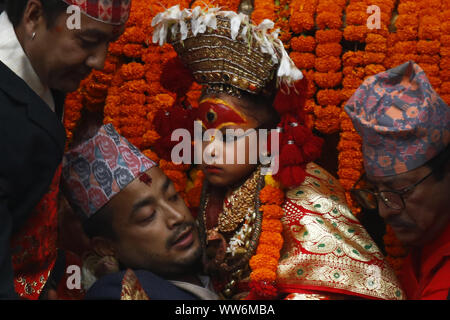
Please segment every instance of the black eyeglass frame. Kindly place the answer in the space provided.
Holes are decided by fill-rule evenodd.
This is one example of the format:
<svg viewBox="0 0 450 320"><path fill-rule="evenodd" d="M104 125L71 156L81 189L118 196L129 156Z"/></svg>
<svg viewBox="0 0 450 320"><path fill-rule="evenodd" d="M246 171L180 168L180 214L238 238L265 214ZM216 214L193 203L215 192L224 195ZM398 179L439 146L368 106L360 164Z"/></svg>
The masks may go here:
<svg viewBox="0 0 450 320"><path fill-rule="evenodd" d="M369 208L359 201L357 200L359 204L368 209L378 209L378 199L381 199L385 206L391 209L396 210L401 210L405 208L405 201L403 195L411 191L433 174L433 169L429 173L417 182L400 190L383 190L375 192L371 190L365 189L354 189L358 184L366 175L364 174L359 178L350 191L350 192L356 199L358 198L355 193L361 191L368 193L375 197L376 201L376 208ZM402 204L400 208L395 208L388 204L391 202L387 198L382 196L382 193L393 193L399 196L401 200Z"/></svg>

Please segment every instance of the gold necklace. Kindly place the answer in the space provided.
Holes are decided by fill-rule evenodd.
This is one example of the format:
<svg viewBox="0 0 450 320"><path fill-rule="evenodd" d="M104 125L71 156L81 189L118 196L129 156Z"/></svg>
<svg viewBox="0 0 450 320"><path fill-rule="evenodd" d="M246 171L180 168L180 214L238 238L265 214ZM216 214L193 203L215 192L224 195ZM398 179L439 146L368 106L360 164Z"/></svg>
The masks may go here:
<svg viewBox="0 0 450 320"><path fill-rule="evenodd" d="M236 201L233 203L238 207L229 206L231 213L237 211L241 208L241 212L243 218L248 216L249 207L253 213L249 223L251 227L246 229L242 251L239 259L233 259L231 265L228 259L229 253L225 253L223 261L219 263L220 269L228 274L228 280L222 293L225 297L230 298L235 291L235 286L245 274L249 267L248 264L249 259L254 255L261 231L262 219L260 212L260 202L259 195L265 180L261 178L261 170L260 166L244 184L251 185L255 184L256 187L254 191L250 191L254 188L245 187L246 193L242 190L250 200L241 206L243 201ZM211 230L207 230L206 225L206 210L209 200L209 194L207 194L208 187L208 183L205 181L202 191L201 204L198 219L199 228L202 241L202 246L205 252L208 244L208 236L216 233L220 234L219 227L214 228ZM234 199L238 200L239 194L238 190L231 195L235 195ZM253 192L253 198L248 197L249 191ZM228 243L227 248L230 247Z"/></svg>
<svg viewBox="0 0 450 320"><path fill-rule="evenodd" d="M261 172L260 168L257 168L249 179L246 180L240 187L235 190L224 200L223 209L219 216L218 223L219 231L225 233L233 231L242 223L244 218L251 212L254 211L254 206L258 195L257 190Z"/></svg>

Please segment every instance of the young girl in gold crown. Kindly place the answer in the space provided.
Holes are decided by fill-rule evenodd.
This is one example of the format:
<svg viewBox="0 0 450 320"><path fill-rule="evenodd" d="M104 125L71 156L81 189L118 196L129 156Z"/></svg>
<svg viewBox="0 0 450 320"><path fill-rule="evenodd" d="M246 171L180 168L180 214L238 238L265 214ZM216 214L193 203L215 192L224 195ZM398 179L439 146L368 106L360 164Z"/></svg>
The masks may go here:
<svg viewBox="0 0 450 320"><path fill-rule="evenodd" d="M290 59L276 33L268 33L274 27L271 21L265 20L258 26L253 25L246 15L214 8L203 10L198 8L180 11L178 7L172 7L154 18L154 42L172 44L183 62L191 71L195 80L204 86L196 116L203 128L202 156L209 156L199 165L205 176L198 221L203 239L205 271L212 276L217 291L225 298L240 299L337 299L345 298L402 299L403 293L392 270L385 261L382 254L368 234L348 208L343 190L336 179L312 161L319 156L322 142L307 128L303 109L306 81ZM271 169L251 157L255 155L260 159L272 158ZM272 137L267 140L257 134L262 129L271 129ZM229 135L226 131L242 129L241 134ZM251 140L252 128L258 138Z"/></svg>

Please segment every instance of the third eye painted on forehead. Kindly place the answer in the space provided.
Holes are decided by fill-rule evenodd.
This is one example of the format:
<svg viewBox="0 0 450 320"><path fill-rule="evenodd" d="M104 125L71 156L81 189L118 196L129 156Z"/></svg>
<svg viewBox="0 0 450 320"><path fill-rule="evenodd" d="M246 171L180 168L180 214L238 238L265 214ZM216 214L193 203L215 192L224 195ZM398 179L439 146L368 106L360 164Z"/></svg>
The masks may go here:
<svg viewBox="0 0 450 320"><path fill-rule="evenodd" d="M197 119L201 121L204 128L207 129L216 129L220 130L228 126L236 126L249 125L250 122L247 116L241 112L233 105L223 100L215 98L206 98L201 101L197 110Z"/></svg>

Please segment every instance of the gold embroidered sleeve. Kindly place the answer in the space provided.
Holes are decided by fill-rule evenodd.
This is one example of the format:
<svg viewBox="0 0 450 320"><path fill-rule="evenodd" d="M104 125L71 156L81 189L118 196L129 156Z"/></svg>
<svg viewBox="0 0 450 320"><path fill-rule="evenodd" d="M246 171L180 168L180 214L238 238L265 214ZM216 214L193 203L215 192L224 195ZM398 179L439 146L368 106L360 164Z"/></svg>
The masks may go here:
<svg viewBox="0 0 450 320"><path fill-rule="evenodd" d="M306 289L324 291L377 299L404 299L404 294L393 271L387 263L382 254L367 232L351 212L346 204L344 192L338 181L322 168L310 162L307 167L307 177L302 185L287 192L284 207L285 215L282 220L284 231L284 245L278 269L278 286L287 292L294 292L299 289Z"/></svg>
<svg viewBox="0 0 450 320"><path fill-rule="evenodd" d="M134 272L130 269L128 269L125 274L122 283L121 300L150 300L141 285L137 277Z"/></svg>

